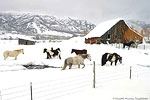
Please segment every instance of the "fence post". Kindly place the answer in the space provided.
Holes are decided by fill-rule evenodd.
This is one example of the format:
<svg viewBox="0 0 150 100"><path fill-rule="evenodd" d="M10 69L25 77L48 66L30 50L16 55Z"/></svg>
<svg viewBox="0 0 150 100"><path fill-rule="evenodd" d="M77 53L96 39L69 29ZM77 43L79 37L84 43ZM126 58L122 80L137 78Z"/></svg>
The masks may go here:
<svg viewBox="0 0 150 100"><path fill-rule="evenodd" d="M130 65L130 80L132 77L132 67Z"/></svg>
<svg viewBox="0 0 150 100"><path fill-rule="evenodd" d="M0 90L0 100L2 100L2 95Z"/></svg>
<svg viewBox="0 0 150 100"><path fill-rule="evenodd" d="M31 100L33 100L32 89L32 82L30 82L30 88L31 96Z"/></svg>
<svg viewBox="0 0 150 100"><path fill-rule="evenodd" d="M94 74L93 81L93 88L95 88L95 82L96 84L95 79L95 61L92 63L94 64L93 71L93 76Z"/></svg>

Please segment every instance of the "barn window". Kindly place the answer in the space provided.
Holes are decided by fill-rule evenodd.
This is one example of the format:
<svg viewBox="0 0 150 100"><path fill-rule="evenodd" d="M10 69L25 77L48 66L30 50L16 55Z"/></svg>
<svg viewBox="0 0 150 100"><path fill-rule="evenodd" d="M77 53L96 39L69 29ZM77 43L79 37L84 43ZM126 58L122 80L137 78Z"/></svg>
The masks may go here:
<svg viewBox="0 0 150 100"><path fill-rule="evenodd" d="M108 39L110 39L110 34L108 34Z"/></svg>

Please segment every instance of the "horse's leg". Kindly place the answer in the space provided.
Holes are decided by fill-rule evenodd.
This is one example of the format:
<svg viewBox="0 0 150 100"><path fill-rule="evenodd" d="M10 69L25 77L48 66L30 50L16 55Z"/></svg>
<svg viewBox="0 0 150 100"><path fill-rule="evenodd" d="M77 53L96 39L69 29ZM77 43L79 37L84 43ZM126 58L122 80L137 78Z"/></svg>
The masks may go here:
<svg viewBox="0 0 150 100"><path fill-rule="evenodd" d="M5 61L8 56L6 55L4 55L4 59Z"/></svg>
<svg viewBox="0 0 150 100"><path fill-rule="evenodd" d="M15 56L15 60L17 60L17 56Z"/></svg>
<svg viewBox="0 0 150 100"><path fill-rule="evenodd" d="M111 66L113 63L114 62L111 62Z"/></svg>
<svg viewBox="0 0 150 100"><path fill-rule="evenodd" d="M115 67L117 65L117 61L119 60L115 60Z"/></svg>
<svg viewBox="0 0 150 100"><path fill-rule="evenodd" d="M47 59L49 59L49 53L47 51Z"/></svg>
<svg viewBox="0 0 150 100"><path fill-rule="evenodd" d="M50 60L52 57L50 54L49 56Z"/></svg>
<svg viewBox="0 0 150 100"><path fill-rule="evenodd" d="M78 68L80 68L80 64L78 64Z"/></svg>
<svg viewBox="0 0 150 100"><path fill-rule="evenodd" d="M125 44L123 44L123 48L125 48Z"/></svg>
<svg viewBox="0 0 150 100"><path fill-rule="evenodd" d="M69 64L69 69L73 68L72 67L72 64Z"/></svg>
<svg viewBox="0 0 150 100"><path fill-rule="evenodd" d="M84 63L82 69L86 66L85 65Z"/></svg>
<svg viewBox="0 0 150 100"><path fill-rule="evenodd" d="M130 47L130 45L128 48L129 51Z"/></svg>
<svg viewBox="0 0 150 100"><path fill-rule="evenodd" d="M61 58L60 53L58 56L60 60Z"/></svg>

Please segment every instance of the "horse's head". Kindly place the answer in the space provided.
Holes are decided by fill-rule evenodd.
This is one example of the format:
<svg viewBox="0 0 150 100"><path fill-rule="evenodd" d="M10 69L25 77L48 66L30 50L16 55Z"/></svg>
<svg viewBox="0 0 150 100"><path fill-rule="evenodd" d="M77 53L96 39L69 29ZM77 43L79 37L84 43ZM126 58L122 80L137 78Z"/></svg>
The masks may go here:
<svg viewBox="0 0 150 100"><path fill-rule="evenodd" d="M71 55L74 51L74 50L73 48L71 51Z"/></svg>
<svg viewBox="0 0 150 100"><path fill-rule="evenodd" d="M122 57L118 56L119 62L122 63Z"/></svg>
<svg viewBox="0 0 150 100"><path fill-rule="evenodd" d="M43 51L43 53L47 52L47 51L46 47Z"/></svg>
<svg viewBox="0 0 150 100"><path fill-rule="evenodd" d="M24 49L21 49L21 53L24 54Z"/></svg>
<svg viewBox="0 0 150 100"><path fill-rule="evenodd" d="M87 54L87 59L91 61L91 55L89 54Z"/></svg>
<svg viewBox="0 0 150 100"><path fill-rule="evenodd" d="M60 48L55 49L58 51L61 51Z"/></svg>

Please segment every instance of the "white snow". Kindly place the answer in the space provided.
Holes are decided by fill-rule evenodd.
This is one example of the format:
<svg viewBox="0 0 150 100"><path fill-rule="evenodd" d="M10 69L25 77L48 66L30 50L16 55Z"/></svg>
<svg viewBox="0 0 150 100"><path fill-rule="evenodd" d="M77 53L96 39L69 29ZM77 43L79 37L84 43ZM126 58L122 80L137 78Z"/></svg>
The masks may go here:
<svg viewBox="0 0 150 100"><path fill-rule="evenodd" d="M43 32L42 33L39 27L41 26L39 26L35 23L33 23L35 22L31 23L27 26L33 28L35 28L37 30L37 34L48 35L59 36L72 37L73 35L68 33L62 32L53 31L49 30L46 30ZM54 26L54 25L53 24L53 26Z"/></svg>
<svg viewBox="0 0 150 100"><path fill-rule="evenodd" d="M37 33L41 33L41 31L39 27L38 27L36 23L33 22L32 25L32 27L36 29L37 31Z"/></svg>
<svg viewBox="0 0 150 100"><path fill-rule="evenodd" d="M0 97L3 100L26 100L30 99L30 82L34 83L33 84L33 100L54 100L52 99L61 100L150 100L150 86L149 88L150 80L150 63L149 61L150 57L150 53L149 48L143 49L141 45L138 49L132 48L130 50L126 49L118 48L114 45L94 45L84 44L84 38L80 37L76 37L69 40L66 40L62 42L56 43L41 43L34 45L27 46L25 45L19 45L15 44L15 41L6 41L5 45L1 41L0 60ZM78 69L77 66L73 66L73 68L69 70L68 68L62 72L60 67L62 67L66 58L71 56L75 56L75 54L71 54L71 48L80 49L87 49L89 54L91 53L92 61L85 60L86 67L83 69ZM119 54L123 57L123 64L118 63L117 66L110 66L109 61L105 66L101 66L101 55L107 52L111 53L115 52ZM46 59L46 54L42 53L44 48L50 48L52 47L55 49L59 47L61 50L61 55L62 59L55 58L51 59ZM8 50L21 49L22 47L24 50L24 54L19 55L17 60L13 60L15 59L10 57L5 61L3 57L3 51ZM36 64L54 66L59 68L34 69L30 70L22 66L24 64L30 64L28 63ZM96 89L92 88L93 84L93 61L97 62L96 63ZM129 74L130 66L132 66L132 80L129 79ZM146 44L145 43L146 47L150 47L150 44ZM119 47L119 45L116 46Z"/></svg>
<svg viewBox="0 0 150 100"><path fill-rule="evenodd" d="M20 38L29 40L34 41L32 38L34 37L30 36L29 38L29 36L17 34L7 33L5 34L0 34L0 39L12 39L10 38L15 39L16 39Z"/></svg>
<svg viewBox="0 0 150 100"><path fill-rule="evenodd" d="M44 31L46 32L39 33L37 34L41 34L50 35L59 36L72 37L74 35L67 33L54 31Z"/></svg>

